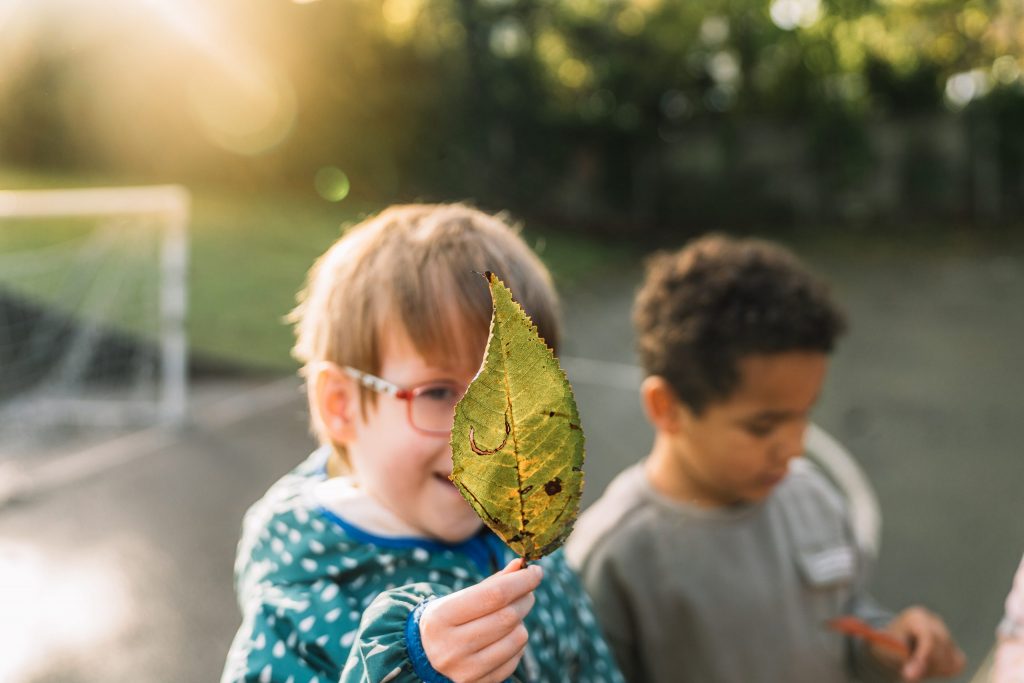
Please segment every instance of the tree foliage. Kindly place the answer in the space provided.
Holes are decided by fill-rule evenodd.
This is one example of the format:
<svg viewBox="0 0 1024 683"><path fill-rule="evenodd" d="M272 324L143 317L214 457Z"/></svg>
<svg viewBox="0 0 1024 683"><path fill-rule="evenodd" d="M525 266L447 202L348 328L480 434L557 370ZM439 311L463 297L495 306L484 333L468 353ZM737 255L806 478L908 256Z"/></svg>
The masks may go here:
<svg viewBox="0 0 1024 683"><path fill-rule="evenodd" d="M500 206L583 216L591 226L616 217L656 220L674 217L672 189L681 184L718 206L729 196L702 184L704 176L750 198L743 170L735 168L737 131L763 121L801 125L814 149L827 146L829 184L863 179L873 164L862 130L869 121L993 107L1002 145L1021 146L1019 126L1003 126L1022 92L1024 10L1017 0L409 0L321 0L314 2L220 0L213 4L232 34L195 41L196 26L183 38L166 29L158 41L125 19L120 30L89 36L103 50L54 49L52 43L74 32L57 17L35 23L35 33L19 44L46 46L46 58L6 65L5 128L0 150L15 161L54 160L53 144L107 164L184 176L308 185L319 168L333 165L347 173L353 193L378 201L438 197L465 197ZM224 111L246 112L266 91L279 91L277 105L289 117L263 145L224 143ZM677 175L669 149L694 130L707 130L718 146L708 174ZM239 102L197 103L197 93L230 93L231 87L196 88L195 80L225 71L224 54L232 43L247 47L227 65L243 76ZM28 117L43 91L56 103L53 117Z"/></svg>

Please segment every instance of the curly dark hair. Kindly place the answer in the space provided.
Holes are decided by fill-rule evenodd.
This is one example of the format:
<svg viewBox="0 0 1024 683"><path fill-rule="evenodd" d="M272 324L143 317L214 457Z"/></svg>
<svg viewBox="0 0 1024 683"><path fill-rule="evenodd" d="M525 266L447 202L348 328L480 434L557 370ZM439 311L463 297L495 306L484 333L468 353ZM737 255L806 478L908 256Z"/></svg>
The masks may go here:
<svg viewBox="0 0 1024 683"><path fill-rule="evenodd" d="M642 364L647 374L663 376L686 405L698 415L712 402L728 399L739 383L738 361L746 355L806 351L832 352L837 337L846 330L845 315L832 299L826 284L809 271L791 252L775 244L758 239L737 239L711 234L690 243L677 252L657 254L648 261L646 277L634 304L634 322Z"/></svg>

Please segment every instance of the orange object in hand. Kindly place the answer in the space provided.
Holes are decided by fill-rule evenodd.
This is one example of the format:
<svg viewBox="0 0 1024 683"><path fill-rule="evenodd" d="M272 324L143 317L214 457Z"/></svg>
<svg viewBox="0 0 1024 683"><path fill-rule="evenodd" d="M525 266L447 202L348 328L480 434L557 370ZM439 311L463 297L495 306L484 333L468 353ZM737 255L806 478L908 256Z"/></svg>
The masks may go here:
<svg viewBox="0 0 1024 683"><path fill-rule="evenodd" d="M862 620L852 616L843 616L826 622L829 628L845 635L862 639L875 646L886 649L905 660L910 658L910 649L906 642L890 634L872 627Z"/></svg>

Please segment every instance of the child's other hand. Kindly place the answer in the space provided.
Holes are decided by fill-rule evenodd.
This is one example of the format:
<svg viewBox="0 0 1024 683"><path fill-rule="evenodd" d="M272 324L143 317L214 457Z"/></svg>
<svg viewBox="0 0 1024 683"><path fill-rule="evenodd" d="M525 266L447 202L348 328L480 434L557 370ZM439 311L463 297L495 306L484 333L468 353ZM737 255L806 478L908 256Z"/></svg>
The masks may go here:
<svg viewBox="0 0 1024 683"><path fill-rule="evenodd" d="M522 621L534 605L533 591L540 583L543 573L542 568L534 563L521 572L522 560L518 557L502 570L477 584L429 603L420 619L420 631L423 648L433 668L458 683L500 683L512 675L526 648L528 633Z"/></svg>
<svg viewBox="0 0 1024 683"><path fill-rule="evenodd" d="M885 631L908 643L911 654L908 660L902 661L888 649L872 647L872 654L881 662L899 670L903 681L919 681L926 678L953 676L961 672L965 665L965 656L953 640L942 619L923 607L911 607L902 612L886 627Z"/></svg>

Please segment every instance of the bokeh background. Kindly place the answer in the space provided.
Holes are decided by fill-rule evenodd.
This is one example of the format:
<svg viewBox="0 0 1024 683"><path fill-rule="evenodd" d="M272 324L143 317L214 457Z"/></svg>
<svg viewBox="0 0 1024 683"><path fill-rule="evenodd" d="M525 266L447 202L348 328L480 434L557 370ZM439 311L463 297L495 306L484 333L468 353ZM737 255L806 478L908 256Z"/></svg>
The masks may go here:
<svg viewBox="0 0 1024 683"><path fill-rule="evenodd" d="M393 202L465 200L521 219L526 237L552 269L565 298L566 346L588 436L588 503L617 471L643 455L651 442L636 401L629 305L646 254L711 230L779 239L830 280L851 315L852 331L840 348L816 419L854 453L876 486L885 516L882 556L873 589L893 607L921 601L944 614L971 659L964 681L984 660L1024 541L1024 461L1018 439L1024 375L1024 4L1009 0L0 0L0 190L177 184L191 193L188 332L193 374L193 422L185 432L48 432L35 444L0 440L0 492L37 471L58 482L43 494L9 497L0 513L0 620L0 681L215 680L238 618L231 591L231 557L244 507L310 449L284 318L312 260L351 223ZM20 342L14 315L33 294L17 288L13 265L35 257L61 229L0 221L0 373L0 402L18 401ZM128 346L151 344L127 328Z"/></svg>

